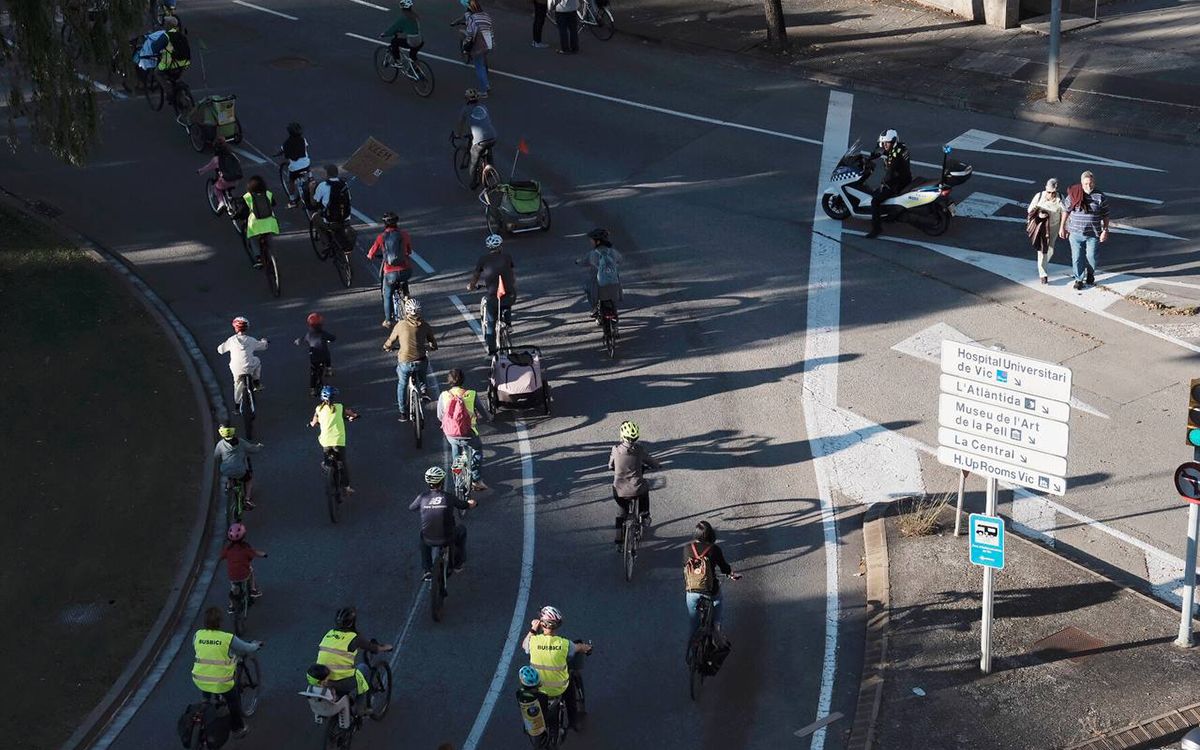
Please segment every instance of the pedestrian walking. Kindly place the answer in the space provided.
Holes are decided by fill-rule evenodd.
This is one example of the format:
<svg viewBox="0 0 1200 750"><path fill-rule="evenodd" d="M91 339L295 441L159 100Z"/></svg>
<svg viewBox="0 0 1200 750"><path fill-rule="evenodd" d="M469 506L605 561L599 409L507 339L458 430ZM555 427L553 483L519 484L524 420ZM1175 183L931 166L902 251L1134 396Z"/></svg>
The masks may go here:
<svg viewBox="0 0 1200 750"><path fill-rule="evenodd" d="M576 54L579 50L579 40L577 15L580 0L547 0L548 8L554 12L560 38L560 45L559 54Z"/></svg>
<svg viewBox="0 0 1200 750"><path fill-rule="evenodd" d="M1034 195L1027 210L1027 222L1026 231L1036 252L1038 273L1042 284L1048 284L1048 273L1045 265L1053 255L1054 245L1062 228L1065 198L1058 192L1058 180L1051 177L1045 184L1045 189Z"/></svg>
<svg viewBox="0 0 1200 750"><path fill-rule="evenodd" d="M467 53L475 69L479 86L478 94L481 99L490 95L490 86L488 74L488 58L495 45L492 18L482 8L479 0L460 0L466 9L464 16L463 48Z"/></svg>
<svg viewBox="0 0 1200 750"><path fill-rule="evenodd" d="M532 0L534 14L531 46L535 48L546 48L550 45L542 41L542 34L548 10L547 0Z"/></svg>
<svg viewBox="0 0 1200 750"><path fill-rule="evenodd" d="M1072 256L1072 264L1075 280L1073 289L1080 290L1086 285L1093 285L1096 266L1097 243L1107 242L1109 221L1109 202L1106 196L1096 189L1096 178L1090 170L1081 174L1080 183L1072 186L1068 191L1060 237L1069 240Z"/></svg>

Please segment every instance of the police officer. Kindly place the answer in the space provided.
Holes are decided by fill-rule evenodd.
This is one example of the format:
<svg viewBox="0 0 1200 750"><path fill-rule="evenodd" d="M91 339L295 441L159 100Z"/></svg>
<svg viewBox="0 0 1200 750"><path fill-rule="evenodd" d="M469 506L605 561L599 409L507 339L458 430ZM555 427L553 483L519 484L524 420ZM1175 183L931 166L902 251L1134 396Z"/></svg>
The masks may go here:
<svg viewBox="0 0 1200 750"><path fill-rule="evenodd" d="M452 545L451 564L454 572L462 572L465 561L466 527L456 523L455 509L464 510L477 507L474 498L464 501L456 495L450 495L444 492L445 472L440 466L432 466L425 473L424 477L429 489L416 497L409 506L409 511L420 511L420 543L424 581L432 579L433 547Z"/></svg>
<svg viewBox="0 0 1200 750"><path fill-rule="evenodd" d="M878 148L868 157L872 160L882 157L884 161L885 173L880 186L873 194L872 203L872 226L867 238L877 237L881 230L881 205L883 201L902 192L912 181L912 175L908 147L899 141L897 130L889 129L881 133L878 140Z"/></svg>
<svg viewBox="0 0 1200 750"><path fill-rule="evenodd" d="M240 689L236 681L237 656L245 656L259 650L263 645L261 641L246 642L229 632L222 630L222 609L214 606L205 610L204 627L196 632L193 642L195 657L192 673L193 683L207 697L219 698L224 700L229 710L231 729L235 737L244 737L249 731L242 712Z"/></svg>
<svg viewBox="0 0 1200 750"><path fill-rule="evenodd" d="M383 644L364 638L357 633L356 610L353 606L340 608L335 614L335 627L328 631L319 644L316 664L328 669L328 683L337 693L354 697L357 712L369 690L365 667L357 662L358 651L362 650L377 654L392 651L392 644ZM309 681L315 682L310 668Z"/></svg>

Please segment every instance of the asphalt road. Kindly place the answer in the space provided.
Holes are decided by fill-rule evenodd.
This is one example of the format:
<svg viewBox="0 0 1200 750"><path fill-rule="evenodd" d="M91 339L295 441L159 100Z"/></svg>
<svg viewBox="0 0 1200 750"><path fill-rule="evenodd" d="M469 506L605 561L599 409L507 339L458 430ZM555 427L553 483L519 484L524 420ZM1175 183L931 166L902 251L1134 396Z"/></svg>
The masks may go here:
<svg viewBox="0 0 1200 750"><path fill-rule="evenodd" d="M1197 196L1181 174L1196 154L1164 146L1043 128L879 98L836 94L732 58L700 57L618 38L603 44L583 34L581 56L568 58L527 47L527 18L496 11L499 45L489 108L500 132L499 162L507 173L518 138L530 144L517 173L542 179L554 211L551 232L508 239L519 270L514 339L544 348L555 393L552 417L506 414L485 432L487 496L469 518L469 571L453 580L445 622L431 622L419 582L415 515L405 511L426 466L444 459L436 439L417 452L395 416L394 357L382 352L378 291L364 259L348 292L314 257L295 211L277 245L284 295L276 301L246 262L227 222L208 215L197 158L181 129L134 97L105 105L104 141L92 167L76 171L25 151L0 165L3 187L62 209L64 220L132 261L205 346L219 375L229 371L214 351L238 313L273 343L265 355L259 431L268 448L255 463L261 506L248 517L251 541L272 554L256 567L266 595L251 614L251 634L269 642L261 658L269 684L245 748L316 746L320 736L296 691L337 606L357 604L363 633L396 643L394 713L355 739L363 747L519 747L524 744L511 694L521 657L510 652L526 621L546 602L565 610L567 635L596 643L586 669L592 722L571 746L605 748L632 741L652 747L839 747L853 710L861 652L856 508L906 491L951 489L955 476L921 448L936 444L936 365L892 347L910 338L938 340L949 327L968 338L1074 367L1076 398L1092 409L1073 415L1069 491L1058 507L1024 496L1005 511L1030 528L1150 580L1152 559L1169 594L1171 558L1180 556L1183 519L1167 483L1182 449L1183 390L1196 340L1122 300L1101 309L1102 292L1021 285L1036 276L1019 220L1030 196L1050 174L1069 185L1085 165L1096 170L1103 188L1125 196L1116 215L1143 234L1114 234L1101 267L1200 290L1190 267ZM236 93L248 154L274 153L289 120L303 121L315 164L342 162L371 134L400 153L400 164L372 187L354 185L355 206L370 218L397 209L433 273L417 275L413 287L443 341L433 368L463 367L477 387L487 374L478 338L451 298L476 307L464 284L486 234L481 208L452 178L447 135L473 72L455 62L454 7L421 7L437 91L422 101L402 82L382 84L371 69L372 37L390 23L390 13L346 0L264 0L260 5L297 20L231 2L204 0L180 8L204 60L188 74L197 93ZM908 227L871 242L812 216L831 155L885 127L898 128L918 160L935 162L948 141L978 174L955 194L978 218L959 218L935 247ZM700 518L710 519L743 580L725 588L734 655L697 705L687 698L679 548ZM350 427L349 460L358 492L335 527L325 517L304 352L291 345L311 309L327 315L342 398L364 416ZM604 462L620 421L639 421L645 441L667 464L667 487L654 495L655 526L632 583L623 581L610 539L613 514ZM628 260L620 358L609 362L580 299L575 258L594 225L607 226ZM186 643L151 690L133 702L112 748L142 748L172 742L174 719L193 694ZM826 732L792 735L832 711L845 715ZM207 601L223 601L225 576L219 570ZM274 164L246 166L275 184Z"/></svg>

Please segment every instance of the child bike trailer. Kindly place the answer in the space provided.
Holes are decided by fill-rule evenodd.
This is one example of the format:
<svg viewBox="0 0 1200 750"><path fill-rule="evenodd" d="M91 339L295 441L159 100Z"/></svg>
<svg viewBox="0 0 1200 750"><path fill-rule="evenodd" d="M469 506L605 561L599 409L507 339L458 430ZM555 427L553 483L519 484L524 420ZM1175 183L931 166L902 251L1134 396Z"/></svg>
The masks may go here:
<svg viewBox="0 0 1200 750"><path fill-rule="evenodd" d="M550 387L545 378L543 359L538 347L501 347L492 358L487 396L489 410L495 413L502 407L521 409L540 407L545 415L549 416L551 409Z"/></svg>
<svg viewBox="0 0 1200 750"><path fill-rule="evenodd" d="M514 181L498 185L496 189L491 191L485 190L480 193L480 201L484 204L486 221L489 232L495 234L515 234L538 230L543 231L549 230L551 223L550 208L542 196L540 184L536 181Z"/></svg>
<svg viewBox="0 0 1200 750"><path fill-rule="evenodd" d="M192 112L188 128L188 136L195 151L202 152L212 145L216 137L220 136L233 143L240 143L243 137L241 125L236 116L236 95L222 96L216 95L207 97L198 102Z"/></svg>

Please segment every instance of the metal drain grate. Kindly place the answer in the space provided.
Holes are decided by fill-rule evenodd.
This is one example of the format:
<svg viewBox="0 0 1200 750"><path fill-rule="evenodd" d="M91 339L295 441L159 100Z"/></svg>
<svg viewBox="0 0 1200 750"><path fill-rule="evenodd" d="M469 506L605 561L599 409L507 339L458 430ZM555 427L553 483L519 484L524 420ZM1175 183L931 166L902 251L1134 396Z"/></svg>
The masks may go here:
<svg viewBox="0 0 1200 750"><path fill-rule="evenodd" d="M1044 661L1054 661L1066 658L1077 660L1090 656L1089 652L1103 647L1107 644L1084 631L1072 625L1032 644L1033 645L1032 656Z"/></svg>

